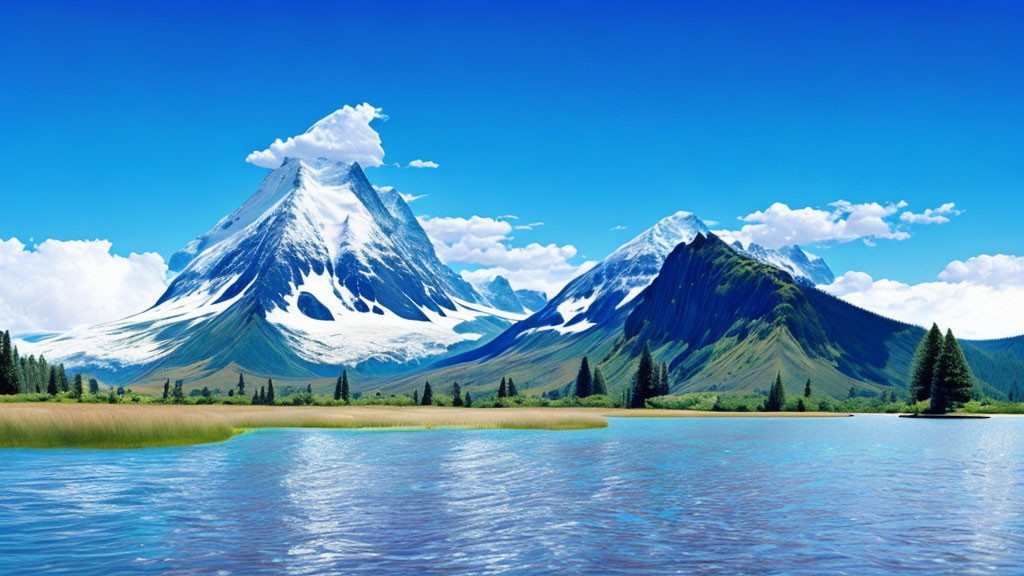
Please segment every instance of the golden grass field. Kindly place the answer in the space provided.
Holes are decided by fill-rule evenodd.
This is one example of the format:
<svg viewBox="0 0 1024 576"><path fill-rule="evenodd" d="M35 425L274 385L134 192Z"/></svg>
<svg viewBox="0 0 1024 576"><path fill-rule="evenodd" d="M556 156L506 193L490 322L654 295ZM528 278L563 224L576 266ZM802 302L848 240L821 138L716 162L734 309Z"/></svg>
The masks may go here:
<svg viewBox="0 0 1024 576"><path fill-rule="evenodd" d="M571 430L606 427L608 417L846 416L832 413L736 413L663 410L637 410L582 408L502 408L476 409L441 407L346 406L338 407L284 407L205 405L124 405L53 403L0 404L0 447L20 447L133 448L184 445L222 441L246 429L280 427L337 428L437 428Z"/></svg>

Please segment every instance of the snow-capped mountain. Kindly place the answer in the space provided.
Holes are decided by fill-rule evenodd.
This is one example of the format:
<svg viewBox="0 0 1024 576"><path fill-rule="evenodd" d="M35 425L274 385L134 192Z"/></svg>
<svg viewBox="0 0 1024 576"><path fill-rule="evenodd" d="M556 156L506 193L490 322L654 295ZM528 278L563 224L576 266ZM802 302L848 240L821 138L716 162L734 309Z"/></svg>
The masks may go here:
<svg viewBox="0 0 1024 576"><path fill-rule="evenodd" d="M281 376L303 376L317 373L317 367L408 364L447 353L453 348L495 333L523 315L492 309L472 286L439 261L431 242L400 195L391 188L374 189L357 164L289 159L269 175L250 200L172 257L171 268L181 270L153 308L133 317L38 342L48 357L75 365L111 368L201 366L203 370L215 370L233 364L253 372Z"/></svg>
<svg viewBox="0 0 1024 576"><path fill-rule="evenodd" d="M477 349L443 360L447 364L497 356L511 349L551 346L550 336L581 335L598 341L620 331L637 298L656 278L668 255L680 244L690 244L698 234L706 237L711 231L694 213L680 211L661 220L619 248L593 268L571 281L541 309L524 320L515 324L491 341ZM772 250L753 244L747 247L737 242L731 247L738 252L786 271L803 284L831 283L833 275L822 259L807 254L795 246Z"/></svg>
<svg viewBox="0 0 1024 576"><path fill-rule="evenodd" d="M770 264L791 274L798 283L809 285L831 284L835 279L834 274L823 259L813 254L808 253L796 245L783 246L777 249L770 249L752 242L745 245L737 240L733 240L730 245L736 250L743 254L760 261Z"/></svg>
<svg viewBox="0 0 1024 576"><path fill-rule="evenodd" d="M493 308L507 312L527 314L540 310L548 301L544 293L532 290L514 290L507 279L499 275L493 279L475 286L478 291L485 301Z"/></svg>

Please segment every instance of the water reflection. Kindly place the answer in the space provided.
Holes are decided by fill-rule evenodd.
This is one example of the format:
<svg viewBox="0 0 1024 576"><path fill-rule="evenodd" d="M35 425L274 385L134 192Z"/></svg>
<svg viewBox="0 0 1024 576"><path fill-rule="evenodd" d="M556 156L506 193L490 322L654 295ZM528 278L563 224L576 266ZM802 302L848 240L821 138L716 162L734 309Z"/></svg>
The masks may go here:
<svg viewBox="0 0 1024 576"><path fill-rule="evenodd" d="M927 423L870 416L839 420L615 420L608 429L572 432L479 431L373 432L267 429L216 445L131 451L7 450L0 453L0 566L8 573L68 572L72 573L381 574L631 574L1014 573L1024 573L1024 479L1024 419Z"/></svg>

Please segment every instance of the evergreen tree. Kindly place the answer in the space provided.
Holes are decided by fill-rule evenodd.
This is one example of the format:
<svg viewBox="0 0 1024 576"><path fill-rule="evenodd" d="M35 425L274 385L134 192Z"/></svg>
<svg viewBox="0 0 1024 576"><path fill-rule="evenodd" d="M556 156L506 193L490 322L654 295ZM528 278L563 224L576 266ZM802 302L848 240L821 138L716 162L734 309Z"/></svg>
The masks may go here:
<svg viewBox="0 0 1024 576"><path fill-rule="evenodd" d="M16 350L12 345L9 333L9 331L5 331L0 338L0 394L7 395L16 394L20 392L21 387L20 380L20 368Z"/></svg>
<svg viewBox="0 0 1024 576"><path fill-rule="evenodd" d="M254 394L251 400L251 404L254 405L259 405L260 401L258 392L254 392Z"/></svg>
<svg viewBox="0 0 1024 576"><path fill-rule="evenodd" d="M257 403L261 405L265 405L266 403L266 398L265 387L261 387L260 390Z"/></svg>
<svg viewBox="0 0 1024 576"><path fill-rule="evenodd" d="M669 368L667 364L663 362L661 365L659 377L659 383L658 396L664 396L669 394Z"/></svg>
<svg viewBox="0 0 1024 576"><path fill-rule="evenodd" d="M518 392L514 383L513 379L509 376L507 383L507 395L510 397L514 397L518 395Z"/></svg>
<svg viewBox="0 0 1024 576"><path fill-rule="evenodd" d="M163 387L163 393L162 397L165 401L168 399L170 391L170 382L169 378L167 378Z"/></svg>
<svg viewBox="0 0 1024 576"><path fill-rule="evenodd" d="M174 403L179 403L183 402L185 397L183 387L183 382L179 380L175 382L172 394L173 399Z"/></svg>
<svg viewBox="0 0 1024 576"><path fill-rule="evenodd" d="M592 374L589 367L588 359L585 355L581 361L576 380L575 395L580 398L584 398L590 396L593 392Z"/></svg>
<svg viewBox="0 0 1024 576"><path fill-rule="evenodd" d="M94 395L98 394L99 388L98 381L94 378L89 378L88 384L89 394Z"/></svg>
<svg viewBox="0 0 1024 576"><path fill-rule="evenodd" d="M501 380L498 390L497 395L498 399L507 397L506 383L506 379L503 377Z"/></svg>
<svg viewBox="0 0 1024 576"><path fill-rule="evenodd" d="M333 396L335 401L340 401L341 397L341 375L337 378Z"/></svg>
<svg viewBox="0 0 1024 576"><path fill-rule="evenodd" d="M83 381L81 374L74 374L73 381L72 392L75 398L81 398L84 392Z"/></svg>
<svg viewBox="0 0 1024 576"><path fill-rule="evenodd" d="M592 395L608 395L608 389L602 372L598 366L595 366L592 378Z"/></svg>
<svg viewBox="0 0 1024 576"><path fill-rule="evenodd" d="M275 405L275 393L273 384L272 379L268 379L267 394L265 400L265 404L270 405ZM309 385L307 388L307 393L311 393L311 388Z"/></svg>
<svg viewBox="0 0 1024 576"><path fill-rule="evenodd" d="M942 334L937 325L933 323L933 325L920 342L913 357L909 386L910 398L912 403L931 398L932 393L932 385L934 381L935 368L944 343Z"/></svg>
<svg viewBox="0 0 1024 576"><path fill-rule="evenodd" d="M973 387L973 379L969 366L959 345L951 330L947 330L941 351L935 366L930 408L931 412L941 414L958 404L970 401Z"/></svg>
<svg viewBox="0 0 1024 576"><path fill-rule="evenodd" d="M781 378L781 372L779 372L775 381L770 389L768 397L764 405L765 411L782 411L785 405L785 393Z"/></svg>
<svg viewBox="0 0 1024 576"><path fill-rule="evenodd" d="M659 380L656 365L651 355L649 347L645 345L637 370L633 378L633 384L629 399L629 408L642 408L646 406L646 399L653 397L656 393Z"/></svg>
<svg viewBox="0 0 1024 576"><path fill-rule="evenodd" d="M802 398L798 398L797 407L797 411L800 412L804 412L806 411L806 407L804 402L804 398L800 397Z"/></svg>
<svg viewBox="0 0 1024 576"><path fill-rule="evenodd" d="M349 382L347 374L347 370L343 370L342 376L341 389L341 398L347 405L350 401L350 395Z"/></svg>
<svg viewBox="0 0 1024 576"><path fill-rule="evenodd" d="M418 390L414 389L413 396L413 404L415 405L419 405L419 394Z"/></svg>
<svg viewBox="0 0 1024 576"><path fill-rule="evenodd" d="M233 398L235 394L235 388L229 388L228 395L229 398Z"/></svg>
<svg viewBox="0 0 1024 576"><path fill-rule="evenodd" d="M70 388L70 384L66 374L63 362L57 366L58 385L60 392L69 392Z"/></svg>
<svg viewBox="0 0 1024 576"><path fill-rule="evenodd" d="M239 396L245 396L245 385L244 376L240 371L237 387Z"/></svg>
<svg viewBox="0 0 1024 576"><path fill-rule="evenodd" d="M856 387L852 386L849 388L848 395L848 399L852 399L856 398L857 393L855 388Z"/></svg>
<svg viewBox="0 0 1024 576"><path fill-rule="evenodd" d="M51 396L55 396L58 392L58 385L57 383L58 379L56 370L50 370L49 375L47 389L47 394Z"/></svg>
<svg viewBox="0 0 1024 576"><path fill-rule="evenodd" d="M204 386L201 391L201 396L207 398L211 397L211 393L208 387Z"/></svg>
<svg viewBox="0 0 1024 576"><path fill-rule="evenodd" d="M465 407L471 407L472 405L472 399L471 395L469 391L468 390L465 394L465 399L464 403Z"/></svg>
<svg viewBox="0 0 1024 576"><path fill-rule="evenodd" d="M431 387L429 381L425 383L423 394L421 401L421 405L426 406L432 405L432 392Z"/></svg>
<svg viewBox="0 0 1024 576"><path fill-rule="evenodd" d="M811 380L809 377L806 382L804 392L804 396L805 398L810 397L812 393L811 390Z"/></svg>
<svg viewBox="0 0 1024 576"><path fill-rule="evenodd" d="M458 407L463 405L463 402L461 393L461 389L458 383L454 382L452 390L453 405Z"/></svg>

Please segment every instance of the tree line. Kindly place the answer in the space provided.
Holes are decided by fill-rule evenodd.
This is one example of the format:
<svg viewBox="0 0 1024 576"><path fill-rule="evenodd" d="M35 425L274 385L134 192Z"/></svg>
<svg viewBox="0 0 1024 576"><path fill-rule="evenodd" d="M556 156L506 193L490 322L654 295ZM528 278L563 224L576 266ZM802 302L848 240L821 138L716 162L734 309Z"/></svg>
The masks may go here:
<svg viewBox="0 0 1024 576"><path fill-rule="evenodd" d="M42 354L37 358L33 355L22 357L12 343L9 331L5 331L0 337L0 395L29 394L47 394L54 397L59 393L70 393L77 398L86 392L86 384L80 374L75 374L70 380L63 364L49 364ZM90 379L87 384L89 393L94 394L98 393L99 383L94 379Z"/></svg>

